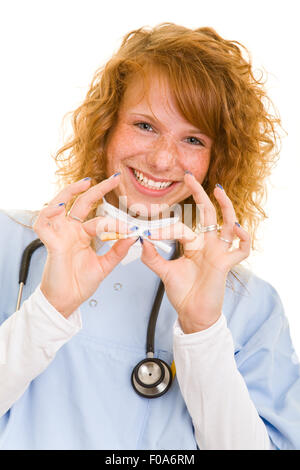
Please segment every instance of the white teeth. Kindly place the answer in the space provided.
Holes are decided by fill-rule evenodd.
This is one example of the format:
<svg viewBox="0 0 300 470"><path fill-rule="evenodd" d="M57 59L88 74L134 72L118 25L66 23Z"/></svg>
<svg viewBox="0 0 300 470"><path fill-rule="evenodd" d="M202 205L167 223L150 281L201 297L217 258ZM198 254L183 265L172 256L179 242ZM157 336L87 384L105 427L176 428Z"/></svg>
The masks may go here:
<svg viewBox="0 0 300 470"><path fill-rule="evenodd" d="M159 189L164 189L172 184L172 182L154 182L153 180L149 179L143 175L143 173L133 169L134 174L136 178L142 186L148 187L152 189L161 190Z"/></svg>

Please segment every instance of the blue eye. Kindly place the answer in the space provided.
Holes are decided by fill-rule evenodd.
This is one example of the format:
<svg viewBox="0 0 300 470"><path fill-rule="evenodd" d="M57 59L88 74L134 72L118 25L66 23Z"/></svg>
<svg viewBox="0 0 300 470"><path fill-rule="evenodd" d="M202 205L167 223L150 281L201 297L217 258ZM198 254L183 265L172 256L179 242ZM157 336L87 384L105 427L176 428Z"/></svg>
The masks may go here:
<svg viewBox="0 0 300 470"><path fill-rule="evenodd" d="M197 145L204 146L203 142L198 139L195 137L187 137L186 141L187 140L188 141L189 140L188 144L189 143L193 145Z"/></svg>
<svg viewBox="0 0 300 470"><path fill-rule="evenodd" d="M145 122L139 122L134 125L136 126L143 130L148 131L153 130L152 126L149 123Z"/></svg>

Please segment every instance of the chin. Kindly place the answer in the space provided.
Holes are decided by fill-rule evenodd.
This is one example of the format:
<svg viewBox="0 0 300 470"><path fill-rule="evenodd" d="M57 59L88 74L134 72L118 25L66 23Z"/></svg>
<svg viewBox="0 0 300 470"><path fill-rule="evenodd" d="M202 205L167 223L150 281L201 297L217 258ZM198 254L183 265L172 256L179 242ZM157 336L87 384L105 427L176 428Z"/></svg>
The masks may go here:
<svg viewBox="0 0 300 470"><path fill-rule="evenodd" d="M163 202L159 200L150 201L146 201L143 199L127 196L127 209L129 214L134 217L139 217L147 219L156 219L160 217L171 217L170 207L173 207L178 202ZM123 211L126 207L122 207Z"/></svg>

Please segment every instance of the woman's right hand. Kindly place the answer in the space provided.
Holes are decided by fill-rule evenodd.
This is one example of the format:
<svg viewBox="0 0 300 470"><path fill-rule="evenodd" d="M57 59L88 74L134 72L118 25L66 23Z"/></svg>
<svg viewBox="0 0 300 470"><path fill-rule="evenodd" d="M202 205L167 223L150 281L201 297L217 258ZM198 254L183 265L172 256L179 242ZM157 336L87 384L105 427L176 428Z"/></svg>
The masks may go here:
<svg viewBox="0 0 300 470"><path fill-rule="evenodd" d="M113 190L119 184L120 176L116 175L105 180L94 186L90 187L90 179L85 179L67 186L44 208L40 212L33 228L46 247L48 254L43 273L40 287L43 294L58 312L67 317L95 292L101 282L126 255L131 245L136 241L135 237L117 241L105 255L98 256L91 246L91 241L99 232L108 230L128 233L128 226L109 217L96 217L83 223L65 215L65 205L77 194L82 193L76 199L70 211L71 215L78 217L83 220L87 217L93 205L107 193Z"/></svg>

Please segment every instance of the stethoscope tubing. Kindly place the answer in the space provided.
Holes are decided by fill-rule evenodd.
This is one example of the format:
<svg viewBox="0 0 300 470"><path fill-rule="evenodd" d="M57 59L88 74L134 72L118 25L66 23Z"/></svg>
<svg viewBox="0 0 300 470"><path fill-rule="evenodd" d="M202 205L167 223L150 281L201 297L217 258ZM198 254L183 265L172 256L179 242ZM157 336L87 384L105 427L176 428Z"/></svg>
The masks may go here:
<svg viewBox="0 0 300 470"><path fill-rule="evenodd" d="M26 283L29 271L30 264L33 253L40 247L44 245L42 241L39 238L32 241L24 250L22 255L19 273L19 289L16 307L16 312L20 307L22 298L23 288Z"/></svg>
<svg viewBox="0 0 300 470"><path fill-rule="evenodd" d="M131 379L133 387L138 394L146 398L155 398L161 396L170 388L172 381L172 374L170 366L160 359L154 359L154 344L156 324L165 289L162 280L160 280L155 299L153 304L148 323L146 345L146 358L138 363L133 370ZM32 241L23 251L19 273L19 288L16 309L16 311L19 310L22 299L23 288L27 280L32 256L39 247L44 246L43 242L39 238ZM139 372L140 368L148 364L150 368L154 364L160 365L161 375L159 379L151 385L142 382L139 378ZM171 259L176 259L179 255L179 242L176 242L176 245L174 253Z"/></svg>

